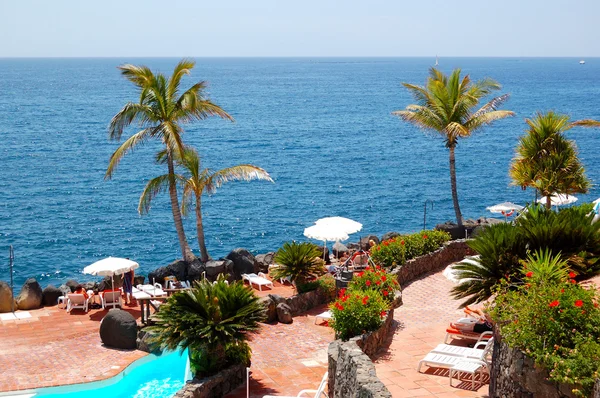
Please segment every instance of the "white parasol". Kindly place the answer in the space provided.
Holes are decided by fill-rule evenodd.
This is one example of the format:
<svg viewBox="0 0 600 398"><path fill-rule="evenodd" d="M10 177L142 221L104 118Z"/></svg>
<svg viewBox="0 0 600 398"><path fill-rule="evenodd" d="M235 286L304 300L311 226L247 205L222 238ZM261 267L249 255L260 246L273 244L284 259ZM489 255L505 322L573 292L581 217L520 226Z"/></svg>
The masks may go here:
<svg viewBox="0 0 600 398"><path fill-rule="evenodd" d="M493 213L499 213L504 216L506 221L508 216L511 216L515 211L520 212L525 208L522 206L518 205L511 202L504 202L502 203L488 207L485 209Z"/></svg>
<svg viewBox="0 0 600 398"><path fill-rule="evenodd" d="M316 225L325 225L338 228L338 229L342 230L348 234L356 233L362 229L362 224L353 220L343 217L336 216L334 217L328 217L320 219L315 222Z"/></svg>
<svg viewBox="0 0 600 398"><path fill-rule="evenodd" d="M109 257L98 261L84 268L83 273L99 276L110 276L112 285L114 289L114 275L121 275L131 270L139 268L139 264L136 262L128 259L113 257ZM113 301L113 308L115 307L115 303Z"/></svg>
<svg viewBox="0 0 600 398"><path fill-rule="evenodd" d="M552 206L557 206L566 205L574 203L578 200L575 196L571 195L561 194L554 194L550 196ZM545 196L540 198L537 202L543 204L545 204L547 200Z"/></svg>
<svg viewBox="0 0 600 398"><path fill-rule="evenodd" d="M310 227L309 227L304 230L304 236L313 239L324 241L324 246L326 246L327 241L343 241L349 239L348 233L341 229L337 226L325 224L318 225L316 224ZM324 258L325 256L326 250L324 247Z"/></svg>

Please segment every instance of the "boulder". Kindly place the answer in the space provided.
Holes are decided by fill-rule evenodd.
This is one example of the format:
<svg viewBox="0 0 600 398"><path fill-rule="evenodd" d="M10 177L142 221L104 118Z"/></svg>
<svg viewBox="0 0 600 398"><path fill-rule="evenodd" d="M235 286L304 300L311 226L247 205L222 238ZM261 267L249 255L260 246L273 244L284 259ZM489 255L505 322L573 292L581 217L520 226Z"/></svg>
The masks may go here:
<svg viewBox="0 0 600 398"><path fill-rule="evenodd" d="M63 292L58 288L57 288L52 285L50 285L43 289L42 296L42 302L44 306L54 306L58 304L58 297L63 296Z"/></svg>
<svg viewBox="0 0 600 398"><path fill-rule="evenodd" d="M135 275L133 285L136 286L141 284L143 285L145 281L145 276L141 275Z"/></svg>
<svg viewBox="0 0 600 398"><path fill-rule="evenodd" d="M357 243L349 243L346 245L349 250L353 252L354 251L358 250L360 247L361 246Z"/></svg>
<svg viewBox="0 0 600 398"><path fill-rule="evenodd" d="M114 288L117 289L122 287L123 285L123 275L114 275L111 280L110 276L105 277L98 285L97 289L100 291L108 290L113 289L113 288L112 284L114 280Z"/></svg>
<svg viewBox="0 0 600 398"><path fill-rule="evenodd" d="M88 283L84 283L83 285L86 291L91 290L96 290L97 292L98 287L98 283L96 282L86 282Z"/></svg>
<svg viewBox="0 0 600 398"><path fill-rule="evenodd" d="M102 320L100 327L100 336L104 345L114 348L127 349L135 349L137 346L137 323L133 315L125 311L118 309L110 309L108 313Z"/></svg>
<svg viewBox="0 0 600 398"><path fill-rule="evenodd" d="M260 301L264 306L266 310L266 321L264 322L270 323L275 322L277 319L277 304L268 296L260 299Z"/></svg>
<svg viewBox="0 0 600 398"><path fill-rule="evenodd" d="M29 310L36 309L40 308L42 304L42 300L43 292L41 287L35 278L29 278L22 287L20 292L16 299L18 309L23 310Z"/></svg>
<svg viewBox="0 0 600 398"><path fill-rule="evenodd" d="M155 353L160 355L160 350L158 346L155 346L149 343L150 335L149 333L143 330L140 330L137 335L136 345L138 350L150 353Z"/></svg>
<svg viewBox="0 0 600 398"><path fill-rule="evenodd" d="M0 313L4 313L12 311L13 296L10 287L6 282L0 281ZM14 307L15 311L17 309L16 304Z"/></svg>
<svg viewBox="0 0 600 398"><path fill-rule="evenodd" d="M233 273L234 264L231 260L225 259L223 260L210 260L205 264L206 274L207 278L212 281L216 280L218 276L222 274L227 277Z"/></svg>
<svg viewBox="0 0 600 398"><path fill-rule="evenodd" d="M286 298L276 294L269 294L268 297L277 305L283 303L285 304L286 302Z"/></svg>
<svg viewBox="0 0 600 398"><path fill-rule="evenodd" d="M226 259L233 261L233 275L235 280L241 280L241 274L248 273L254 273L259 272L257 264L254 257L248 250L241 248L236 248L227 255Z"/></svg>
<svg viewBox="0 0 600 398"><path fill-rule="evenodd" d="M319 250L320 254L320 258L323 258L323 253L325 253L325 258L324 256L325 264L327 265L331 264L329 248L322 246L316 246Z"/></svg>
<svg viewBox="0 0 600 398"><path fill-rule="evenodd" d="M291 310L290 306L286 304L282 303L281 303L276 306L277 317L279 322L287 324L291 324L293 321Z"/></svg>
<svg viewBox="0 0 600 398"><path fill-rule="evenodd" d="M374 244L378 244L381 242L380 241L378 237L374 235L367 235L369 236L362 237L360 240L359 244L361 249L364 250L370 250L370 246L369 242L372 240L376 243Z"/></svg>
<svg viewBox="0 0 600 398"><path fill-rule="evenodd" d="M394 238L401 235L397 232L388 232L382 236L381 241L389 240L390 239Z"/></svg>
<svg viewBox="0 0 600 398"><path fill-rule="evenodd" d="M174 276L180 281L184 281L188 279L188 265L186 261L181 259L175 261L164 267L161 267L149 273L148 276L149 283L159 283L164 285L165 277L170 276Z"/></svg>
<svg viewBox="0 0 600 398"><path fill-rule="evenodd" d="M267 273L269 269L269 265L273 264L274 263L274 259L275 253L273 252L268 252L270 253L262 254L258 254L255 258L257 264L260 272Z"/></svg>
<svg viewBox="0 0 600 398"><path fill-rule="evenodd" d="M76 288L79 284L76 280L72 279L70 279L64 284L70 288L72 294L74 292Z"/></svg>
<svg viewBox="0 0 600 398"><path fill-rule="evenodd" d="M62 296L66 296L70 293L72 293L71 288L65 284L64 284L57 288L61 291L62 295Z"/></svg>
<svg viewBox="0 0 600 398"><path fill-rule="evenodd" d="M188 266L188 279L190 282L203 279L203 276L206 271L206 265L203 263L199 261L194 261L193 263Z"/></svg>
<svg viewBox="0 0 600 398"><path fill-rule="evenodd" d="M348 253L349 251L348 247L346 247L343 243L339 242L336 242L333 246L333 253L335 257L339 258Z"/></svg>

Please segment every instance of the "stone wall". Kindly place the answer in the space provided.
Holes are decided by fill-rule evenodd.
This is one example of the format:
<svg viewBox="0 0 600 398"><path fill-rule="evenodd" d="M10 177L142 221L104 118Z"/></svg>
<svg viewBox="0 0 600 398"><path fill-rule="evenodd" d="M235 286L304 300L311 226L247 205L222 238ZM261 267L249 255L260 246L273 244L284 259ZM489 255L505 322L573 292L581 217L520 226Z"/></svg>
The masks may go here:
<svg viewBox="0 0 600 398"><path fill-rule="evenodd" d="M377 331L353 338L346 342L339 340L330 343L328 350L328 370L329 374L328 379L329 396L333 398L391 398L391 394L377 376L374 365L368 355L373 355L384 345L393 325L394 309L391 309L383 325Z"/></svg>
<svg viewBox="0 0 600 398"><path fill-rule="evenodd" d="M174 395L174 398L221 398L242 384L246 382L246 368L242 365L236 365L222 371L215 375L207 378L199 379L194 378L193 380L187 382L185 386Z"/></svg>
<svg viewBox="0 0 600 398"><path fill-rule="evenodd" d="M576 396L571 392L572 386L548 381L547 379L549 375L546 370L534 366L534 361L519 350L510 348L505 342L499 341L499 337L495 335L495 340L490 378L489 397L494 398L571 398ZM595 393L594 398L600 398L600 391ZM600 390L598 382L596 384L597 390Z"/></svg>
<svg viewBox="0 0 600 398"><path fill-rule="evenodd" d="M426 255L415 258L408 261L402 266L392 271L392 274L396 274L399 282L402 286L428 272L441 270L450 264L462 260L467 256L474 254L468 246L465 239L446 242L442 247L435 251Z"/></svg>
<svg viewBox="0 0 600 398"><path fill-rule="evenodd" d="M316 307L329 302L330 298L320 289L316 289L316 290L298 294L290 297L284 297L274 294L270 294L267 296L260 299L268 309L267 314L267 322L269 323L278 320L276 312L272 310L278 305L283 303L289 306L291 315L296 316Z"/></svg>

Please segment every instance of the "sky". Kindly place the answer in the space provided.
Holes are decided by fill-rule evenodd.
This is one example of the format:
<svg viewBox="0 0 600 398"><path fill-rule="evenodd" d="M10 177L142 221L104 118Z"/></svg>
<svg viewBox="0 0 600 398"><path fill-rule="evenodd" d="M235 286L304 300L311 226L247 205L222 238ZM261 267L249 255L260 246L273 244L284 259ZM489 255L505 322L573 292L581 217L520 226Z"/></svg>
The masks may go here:
<svg viewBox="0 0 600 398"><path fill-rule="evenodd" d="M165 57L356 56L514 56L518 57L535 56L600 57L600 0L362 0L219 0L215 1L189 0L0 0L0 57Z"/></svg>

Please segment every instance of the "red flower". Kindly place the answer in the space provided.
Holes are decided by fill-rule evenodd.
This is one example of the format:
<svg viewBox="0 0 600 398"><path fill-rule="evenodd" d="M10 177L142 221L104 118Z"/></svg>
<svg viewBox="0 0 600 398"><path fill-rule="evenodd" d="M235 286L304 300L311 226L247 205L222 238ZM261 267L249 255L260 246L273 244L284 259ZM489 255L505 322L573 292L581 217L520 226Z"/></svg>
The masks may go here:
<svg viewBox="0 0 600 398"><path fill-rule="evenodd" d="M366 305L368 300L368 296L365 296L362 300L363 305Z"/></svg>
<svg viewBox="0 0 600 398"><path fill-rule="evenodd" d="M381 280L385 282L387 278L384 274L381 278Z"/></svg>
<svg viewBox="0 0 600 398"><path fill-rule="evenodd" d="M387 241L385 241L383 242L384 246L389 246L389 242Z"/></svg>
<svg viewBox="0 0 600 398"><path fill-rule="evenodd" d="M381 266L377 265L376 268L377 270L381 270Z"/></svg>
<svg viewBox="0 0 600 398"><path fill-rule="evenodd" d="M427 239L429 237L427 235L423 235L423 239Z"/></svg>
<svg viewBox="0 0 600 398"><path fill-rule="evenodd" d="M556 307L560 304L558 300L556 300L552 301L549 305L551 307Z"/></svg>
<svg viewBox="0 0 600 398"><path fill-rule="evenodd" d="M390 293L386 290L384 290L383 293L384 296L388 296L389 294Z"/></svg>
<svg viewBox="0 0 600 398"><path fill-rule="evenodd" d="M526 277L531 278L533 276L533 272L532 271L528 271L530 272L527 272Z"/></svg>
<svg viewBox="0 0 600 398"><path fill-rule="evenodd" d="M386 316L386 311L381 311L380 315L382 318Z"/></svg>
<svg viewBox="0 0 600 398"><path fill-rule="evenodd" d="M346 288L343 288L339 290L339 292L338 296L340 297L344 296L346 292Z"/></svg>
<svg viewBox="0 0 600 398"><path fill-rule="evenodd" d="M370 286L371 285L371 281L369 280L366 281L366 286Z"/></svg>
<svg viewBox="0 0 600 398"><path fill-rule="evenodd" d="M572 271L569 273L569 277L571 278L575 278L576 274Z"/></svg>
<svg viewBox="0 0 600 398"><path fill-rule="evenodd" d="M595 303L593 304L595 308L598 308L599 304L597 303Z"/></svg>
<svg viewBox="0 0 600 398"><path fill-rule="evenodd" d="M364 274L364 272L359 272L355 275L358 277L362 277Z"/></svg>
<svg viewBox="0 0 600 398"><path fill-rule="evenodd" d="M341 298L342 302L346 302L348 300L349 296L347 295L346 295Z"/></svg>
<svg viewBox="0 0 600 398"><path fill-rule="evenodd" d="M376 285L379 285L377 286L381 285L381 281L376 281Z"/></svg>
<svg viewBox="0 0 600 398"><path fill-rule="evenodd" d="M565 292L564 287L562 290L561 288L561 293L564 293Z"/></svg>
<svg viewBox="0 0 600 398"><path fill-rule="evenodd" d="M405 241L403 239L401 242L401 245L405 245Z"/></svg>
<svg viewBox="0 0 600 398"><path fill-rule="evenodd" d="M530 283L526 283L525 286L527 289L531 287L531 284Z"/></svg>
<svg viewBox="0 0 600 398"><path fill-rule="evenodd" d="M576 308L577 307L579 308L583 306L583 301L581 300L576 300L574 304Z"/></svg>
<svg viewBox="0 0 600 398"><path fill-rule="evenodd" d="M574 279L570 279L570 283L573 284L577 283L576 282Z"/></svg>
<svg viewBox="0 0 600 398"><path fill-rule="evenodd" d="M393 281L394 285L398 285L398 282L395 280Z"/></svg>

